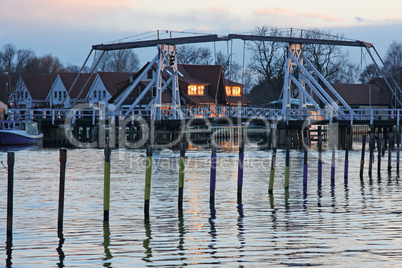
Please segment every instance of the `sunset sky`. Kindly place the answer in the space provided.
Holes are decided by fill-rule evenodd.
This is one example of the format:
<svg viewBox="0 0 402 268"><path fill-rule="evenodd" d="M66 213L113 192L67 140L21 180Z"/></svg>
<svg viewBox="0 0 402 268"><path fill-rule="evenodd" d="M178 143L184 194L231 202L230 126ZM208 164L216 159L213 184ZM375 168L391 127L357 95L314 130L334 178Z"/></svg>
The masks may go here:
<svg viewBox="0 0 402 268"><path fill-rule="evenodd" d="M157 30L167 30L214 34L247 33L254 30L256 26L274 26L280 28L288 28L307 29L318 28L341 34L346 37L374 43L383 56L392 40L402 41L402 1L391 0L377 1L348 0L326 1L306 0L302 1L232 0L206 0L202 1L180 0L76 0L3 0L0 4L0 47L7 43L12 43L19 48L30 48L39 56L49 53L60 58L63 63L81 65L93 45ZM145 56L141 58L141 65L147 60ZM122 41L133 41L131 38ZM139 49L136 54L142 54Z"/></svg>

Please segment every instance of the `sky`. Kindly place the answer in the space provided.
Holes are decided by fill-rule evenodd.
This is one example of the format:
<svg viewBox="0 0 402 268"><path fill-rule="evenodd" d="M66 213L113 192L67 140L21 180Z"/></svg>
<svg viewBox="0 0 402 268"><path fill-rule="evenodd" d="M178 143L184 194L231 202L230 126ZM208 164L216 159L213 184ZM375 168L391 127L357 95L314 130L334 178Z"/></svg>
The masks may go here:
<svg viewBox="0 0 402 268"><path fill-rule="evenodd" d="M156 30L167 30L177 32L226 35L232 33L249 33L257 27L268 26L283 29L289 28L302 29L320 29L352 39L373 43L383 57L391 41L402 41L402 1L398 0L373 1L369 0L339 0L335 1L299 0L284 0L280 1L262 0L206 0L200 1L184 0L36 0L2 0L0 4L0 47L10 42L20 49L32 49L38 57L49 53L60 58L61 62L65 65L71 64L81 66L93 45L117 40L133 41L141 37L156 38ZM156 53L156 48L135 50L142 64L153 58Z"/></svg>

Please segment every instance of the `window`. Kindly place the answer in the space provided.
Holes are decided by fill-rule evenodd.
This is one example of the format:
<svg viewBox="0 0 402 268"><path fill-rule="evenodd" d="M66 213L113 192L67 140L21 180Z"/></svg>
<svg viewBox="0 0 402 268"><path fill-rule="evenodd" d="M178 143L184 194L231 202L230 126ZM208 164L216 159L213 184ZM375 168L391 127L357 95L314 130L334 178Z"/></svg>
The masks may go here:
<svg viewBox="0 0 402 268"><path fill-rule="evenodd" d="M54 98L57 99L58 92L56 90L54 93Z"/></svg>
<svg viewBox="0 0 402 268"><path fill-rule="evenodd" d="M93 97L96 98L97 94L97 93L96 89L93 93Z"/></svg>
<svg viewBox="0 0 402 268"><path fill-rule="evenodd" d="M106 91L103 91L103 97L105 100L106 96Z"/></svg>
<svg viewBox="0 0 402 268"><path fill-rule="evenodd" d="M25 98L28 99L28 93L29 92L25 91Z"/></svg>
<svg viewBox="0 0 402 268"><path fill-rule="evenodd" d="M203 85L189 85L188 88L188 95L204 95L205 93L205 86Z"/></svg>
<svg viewBox="0 0 402 268"><path fill-rule="evenodd" d="M67 92L63 92L63 98L66 98Z"/></svg>
<svg viewBox="0 0 402 268"><path fill-rule="evenodd" d="M147 79L152 79L153 77L153 70L152 69L148 71L147 74Z"/></svg>
<svg viewBox="0 0 402 268"><path fill-rule="evenodd" d="M241 96L241 87L235 86L234 87L226 86L226 95L229 96Z"/></svg>

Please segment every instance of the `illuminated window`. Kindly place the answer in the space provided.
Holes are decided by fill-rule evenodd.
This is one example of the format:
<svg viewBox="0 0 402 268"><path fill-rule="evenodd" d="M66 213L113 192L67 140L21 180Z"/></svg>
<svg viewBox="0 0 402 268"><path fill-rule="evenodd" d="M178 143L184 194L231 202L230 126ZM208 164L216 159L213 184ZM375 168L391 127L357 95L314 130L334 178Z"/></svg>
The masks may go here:
<svg viewBox="0 0 402 268"><path fill-rule="evenodd" d="M189 85L188 88L188 95L204 95L205 91L204 90L205 86L203 85Z"/></svg>
<svg viewBox="0 0 402 268"><path fill-rule="evenodd" d="M241 87L236 86L234 87L226 86L226 95L229 96L241 96Z"/></svg>

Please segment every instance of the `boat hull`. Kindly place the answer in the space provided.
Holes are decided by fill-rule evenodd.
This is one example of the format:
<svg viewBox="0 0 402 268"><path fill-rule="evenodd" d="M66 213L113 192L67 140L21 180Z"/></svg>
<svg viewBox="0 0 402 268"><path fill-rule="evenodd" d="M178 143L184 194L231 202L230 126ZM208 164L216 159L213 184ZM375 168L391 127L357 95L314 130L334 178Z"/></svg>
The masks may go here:
<svg viewBox="0 0 402 268"><path fill-rule="evenodd" d="M25 135L18 133L12 132L0 131L0 145L30 145L41 144L43 140L43 134L35 135Z"/></svg>

